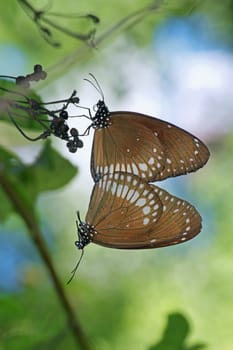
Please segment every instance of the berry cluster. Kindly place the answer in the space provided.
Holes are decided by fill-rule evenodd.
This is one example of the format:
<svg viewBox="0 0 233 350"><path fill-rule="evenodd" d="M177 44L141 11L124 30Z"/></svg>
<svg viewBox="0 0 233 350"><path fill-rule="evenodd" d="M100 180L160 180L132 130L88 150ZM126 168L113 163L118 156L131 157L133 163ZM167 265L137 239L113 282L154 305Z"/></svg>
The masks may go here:
<svg viewBox="0 0 233 350"><path fill-rule="evenodd" d="M43 80L46 79L47 75L47 73L45 72L40 64L36 64L35 66L34 64L34 72L25 76L19 76L15 78L16 84L17 85L19 85L25 88L30 88L30 82L35 81Z"/></svg>
<svg viewBox="0 0 233 350"><path fill-rule="evenodd" d="M57 137L61 139L66 140L68 141L66 145L67 147L71 153L75 153L76 152L78 148L82 148L83 147L83 143L79 136L78 130L76 128L72 128L70 129L66 122L66 121L69 117L67 110L63 110L59 113L59 117L55 116L53 118L50 124L50 129L52 134Z"/></svg>

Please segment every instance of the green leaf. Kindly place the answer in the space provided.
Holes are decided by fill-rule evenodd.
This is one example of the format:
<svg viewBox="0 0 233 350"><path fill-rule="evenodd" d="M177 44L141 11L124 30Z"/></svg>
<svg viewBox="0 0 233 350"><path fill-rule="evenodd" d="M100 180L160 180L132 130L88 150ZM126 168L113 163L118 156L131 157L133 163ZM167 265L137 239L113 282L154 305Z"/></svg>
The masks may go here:
<svg viewBox="0 0 233 350"><path fill-rule="evenodd" d="M8 123L12 124L9 114L13 117L15 121L21 129L44 132L44 128L37 120L42 120L46 122L48 119L47 115L41 114L36 115L36 121L32 116L27 110L24 110L19 107L26 108L29 110L32 110L32 108L29 104L27 98L35 101L39 104L42 104L42 101L39 95L32 90L21 90L15 83L0 79L0 121L4 121Z"/></svg>
<svg viewBox="0 0 233 350"><path fill-rule="evenodd" d="M3 220L12 213L13 207L8 198L6 198L5 188L8 187L14 195L20 199L28 209L34 209L35 207L36 201L39 195L44 192L54 190L65 186L77 173L77 168L73 166L70 162L53 149L49 141L46 141L39 155L33 164L27 165L23 164L17 156L10 152L0 147L0 183L1 181L0 198L1 202L0 209L0 219Z"/></svg>
<svg viewBox="0 0 233 350"><path fill-rule="evenodd" d="M173 313L168 316L167 326L164 331L162 338L158 343L149 348L149 350L198 350L206 348L204 344L196 344L191 347L186 345L186 340L190 333L190 326L187 319L185 318L183 314L179 313Z"/></svg>
<svg viewBox="0 0 233 350"><path fill-rule="evenodd" d="M77 174L77 168L72 165L67 159L63 157L51 147L50 141L47 141L44 146L40 154L36 160L35 163L26 168L23 174L23 178L27 178L27 184L26 182L27 189L34 198L40 193L45 191L54 190L64 186Z"/></svg>

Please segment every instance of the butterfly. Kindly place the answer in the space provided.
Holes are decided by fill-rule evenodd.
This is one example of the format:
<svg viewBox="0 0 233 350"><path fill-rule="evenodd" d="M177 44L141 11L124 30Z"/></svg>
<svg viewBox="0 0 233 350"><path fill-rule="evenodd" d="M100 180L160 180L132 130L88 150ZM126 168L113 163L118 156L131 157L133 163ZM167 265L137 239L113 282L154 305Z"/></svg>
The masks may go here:
<svg viewBox="0 0 233 350"><path fill-rule="evenodd" d="M162 247L181 243L191 239L199 233L201 229L201 217L195 208L191 204L184 200L170 194L166 191L152 184L147 183L134 174L119 172L104 174L95 184L93 188L85 222L81 221L79 213L77 223L78 239L75 243L78 249L82 249L91 242L111 248L130 249L145 249Z"/></svg>
<svg viewBox="0 0 233 350"><path fill-rule="evenodd" d="M92 124L87 128L88 133L91 127L95 128L91 157L91 173L95 183L93 188L85 223L81 220L79 211L77 225L78 239L74 244L83 251L81 257L72 273L72 280L83 255L84 247L91 242L111 248L128 249L145 249L162 247L181 243L193 238L201 231L201 216L191 204L184 200L174 196L149 182L161 180L195 171L203 166L209 159L209 150L201 140L184 130L170 123L143 114L123 111L110 112L105 104L103 93L95 77L91 75L95 81L96 85L89 81L99 92L103 98L96 105L97 109L94 117L89 113Z"/></svg>
<svg viewBox="0 0 233 350"><path fill-rule="evenodd" d="M91 124L88 128L88 133L91 127L95 128L91 157L91 173L94 181L105 174L117 172L125 172L133 174L148 182L156 181L193 172L205 165L209 157L209 150L202 141L195 136L184 130L170 123L151 116L133 112L123 111L110 112L105 103L103 92L95 77L90 73L96 84L87 79L99 92L102 98L96 105L96 111L93 117L89 109Z"/></svg>

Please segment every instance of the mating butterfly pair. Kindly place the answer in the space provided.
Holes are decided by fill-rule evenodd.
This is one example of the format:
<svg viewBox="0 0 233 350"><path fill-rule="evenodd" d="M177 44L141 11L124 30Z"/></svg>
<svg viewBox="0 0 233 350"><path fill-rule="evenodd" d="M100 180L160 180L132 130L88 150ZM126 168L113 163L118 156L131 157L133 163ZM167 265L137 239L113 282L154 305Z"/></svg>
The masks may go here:
<svg viewBox="0 0 233 350"><path fill-rule="evenodd" d="M102 91L97 82L97 87L102 96L102 100L97 103L97 110L94 117L90 117L91 125L95 130L91 159L91 174L95 182L86 218L86 222L82 222L78 214L79 223L77 222L79 240L75 242L76 246L82 250L90 241L107 247L127 249L153 248L177 244L192 238L201 231L201 217L194 207L189 203L172 195L156 186L149 183L195 171L203 166L209 158L209 151L202 141L179 127L153 117L133 112L110 112L105 104Z"/></svg>

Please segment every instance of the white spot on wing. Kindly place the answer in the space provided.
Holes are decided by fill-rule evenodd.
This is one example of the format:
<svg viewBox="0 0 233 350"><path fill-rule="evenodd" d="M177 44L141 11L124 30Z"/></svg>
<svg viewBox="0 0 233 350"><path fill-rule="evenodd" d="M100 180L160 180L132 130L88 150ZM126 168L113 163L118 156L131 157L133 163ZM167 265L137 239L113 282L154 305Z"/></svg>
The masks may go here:
<svg viewBox="0 0 233 350"><path fill-rule="evenodd" d="M150 157L149 161L148 159L148 164L152 165L153 163L154 165L154 161L155 161L153 157Z"/></svg>
<svg viewBox="0 0 233 350"><path fill-rule="evenodd" d="M126 185L125 185L122 192L121 197L124 198L125 198L129 189L130 188Z"/></svg>
<svg viewBox="0 0 233 350"><path fill-rule="evenodd" d="M138 175L139 174L138 169L135 163L132 163L132 166L133 174Z"/></svg>
<svg viewBox="0 0 233 350"><path fill-rule="evenodd" d="M136 191L133 195L131 193L132 198L130 200L131 203L133 203L137 200L139 196L139 192ZM131 190L129 190L133 192L135 191Z"/></svg>
<svg viewBox="0 0 233 350"><path fill-rule="evenodd" d="M117 189L117 193L116 194L118 198L119 196L120 198L121 194L123 187L121 184L118 184Z"/></svg>
<svg viewBox="0 0 233 350"><path fill-rule="evenodd" d="M109 180L108 182L107 180L107 184L105 190L105 191L109 191L110 186L112 182Z"/></svg>
<svg viewBox="0 0 233 350"><path fill-rule="evenodd" d="M131 173L132 172L130 164L127 164L127 172Z"/></svg>
<svg viewBox="0 0 233 350"><path fill-rule="evenodd" d="M127 177L127 182L131 182L132 178L129 174Z"/></svg>
<svg viewBox="0 0 233 350"><path fill-rule="evenodd" d="M144 217L143 224L146 225L149 223L149 220L150 222L149 218L146 217L145 219Z"/></svg>
<svg viewBox="0 0 233 350"><path fill-rule="evenodd" d="M146 201L146 199L144 198L139 198L136 203L136 206L140 206L140 207L145 205Z"/></svg>
<svg viewBox="0 0 233 350"><path fill-rule="evenodd" d="M146 163L139 163L139 166L140 170L146 171L148 167Z"/></svg>
<svg viewBox="0 0 233 350"><path fill-rule="evenodd" d="M132 197L134 193L138 193L136 192L135 191L131 189L130 191L129 189L129 191L126 198L128 201L129 199L132 204L132 200L131 197ZM138 195L139 197L139 194Z"/></svg>
<svg viewBox="0 0 233 350"><path fill-rule="evenodd" d="M143 212L146 216L149 212L150 214L151 208L149 206L145 206L143 209Z"/></svg>
<svg viewBox="0 0 233 350"><path fill-rule="evenodd" d="M117 186L117 183L115 182L112 183L111 191L113 195L115 194Z"/></svg>

